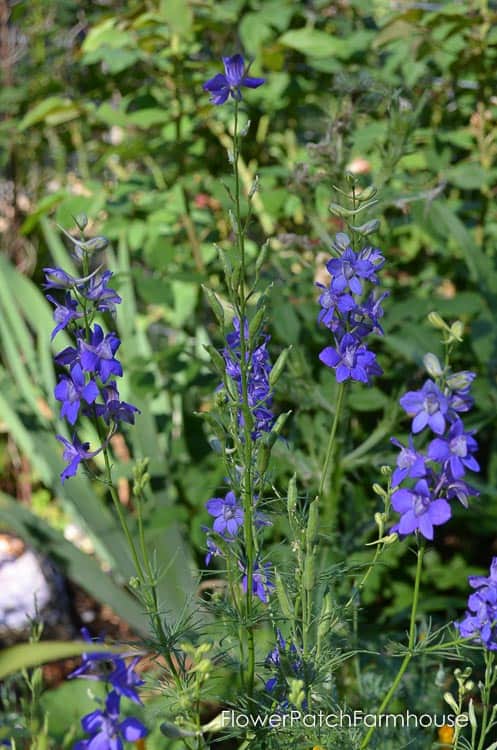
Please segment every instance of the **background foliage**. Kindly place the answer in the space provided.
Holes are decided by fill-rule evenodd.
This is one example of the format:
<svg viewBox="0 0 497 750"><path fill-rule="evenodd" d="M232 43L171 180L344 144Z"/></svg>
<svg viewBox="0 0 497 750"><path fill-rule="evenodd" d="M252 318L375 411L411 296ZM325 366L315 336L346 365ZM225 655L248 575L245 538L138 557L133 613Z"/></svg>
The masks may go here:
<svg viewBox="0 0 497 750"><path fill-rule="evenodd" d="M336 540L343 558L359 562L369 558L364 543L373 539L378 498L370 490L382 464L394 462L388 437L406 432L406 422L391 405L406 386L419 386L424 352L442 353L437 335L425 321L430 310L465 321L465 338L457 366L478 371L472 427L478 429L483 470L476 484L482 496L441 530L429 559L421 607L444 621L458 616L465 603L467 574L483 568L497 551L496 527L497 291L495 199L497 110L494 82L497 57L497 10L493 2L395 3L360 0L293 2L289 0L132 0L128 4L36 0L0 4L0 161L3 175L0 185L0 374L1 466L0 523L53 557L69 577L104 601L139 632L144 617L122 586L133 570L113 513L84 477L60 486L61 460L53 432L61 430L53 397L54 374L49 347L51 312L40 291L41 268L53 261L68 268L68 256L53 223L70 228L73 214L87 212L96 232L113 240L107 261L115 271L124 302L118 316L127 381L124 396L142 409L136 428L113 442L122 499L132 513L131 458L150 457L153 497L147 516L147 537L168 569L161 592L169 610L180 608L185 590L194 595L196 566L203 567L204 502L223 486L222 467L211 447L211 435L193 412L208 410L217 384L208 367L204 344L222 345L200 287L205 281L223 297L222 272L213 243L231 246L224 185L229 114L210 105L200 84L219 69L220 56L243 50L268 83L250 95L250 147L241 174L247 188L257 173L261 182L250 232L253 244L270 238L264 277L270 283L272 358L292 343L289 365L276 390L277 411L293 411L274 463L274 486L283 489L296 469L302 494L311 494L317 483L331 418L334 383L316 358L327 337L317 326L314 282L322 277L330 237L342 226L328 211L333 185L343 186L347 168L379 189L381 224L377 241L388 259L384 280L390 291L379 358L386 374L370 389L352 387L348 402L349 418L342 430L341 467L333 482L341 494ZM403 631L410 596L412 565L404 543L367 582L365 619L372 627ZM83 530L95 551L91 558L63 536L69 521ZM269 541L284 556L284 527L275 527ZM109 575L97 575L103 563Z"/></svg>

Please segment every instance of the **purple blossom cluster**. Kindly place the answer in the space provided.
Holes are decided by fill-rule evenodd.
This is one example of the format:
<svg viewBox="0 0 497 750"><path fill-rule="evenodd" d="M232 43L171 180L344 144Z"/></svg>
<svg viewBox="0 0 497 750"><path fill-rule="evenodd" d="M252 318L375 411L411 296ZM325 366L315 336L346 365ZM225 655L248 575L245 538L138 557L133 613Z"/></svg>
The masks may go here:
<svg viewBox="0 0 497 750"><path fill-rule="evenodd" d="M485 646L488 650L497 651L497 557L493 557L490 569L489 577L479 576L470 576L468 580L470 585L475 591L468 598L468 608L464 620L455 624L463 638L474 638Z"/></svg>
<svg viewBox="0 0 497 750"><path fill-rule="evenodd" d="M368 287L376 287L379 283L377 272L383 267L385 260L380 251L372 246L366 246L356 253L352 248L349 237L341 232L337 237L334 247L340 253L339 257L330 259L325 265L331 277L329 285L317 284L322 290L319 300L321 308L318 318L332 333L334 338L334 345L325 347L320 353L319 358L327 366L334 369L337 382L353 380L369 384L373 376L381 375L383 371L376 361L376 355L367 348L365 341L371 333L384 334L379 321L384 314L381 302L389 292L377 293L374 289L369 291Z"/></svg>
<svg viewBox="0 0 497 750"><path fill-rule="evenodd" d="M271 364L268 349L269 336L264 336L262 341L254 350L250 349L248 320L245 320L243 326L245 342L245 355L247 366L247 391L248 403L253 419L254 424L251 434L252 440L256 440L266 433L270 432L274 422L274 417L271 409L272 405L272 396L269 379ZM226 373L235 385L239 399L238 414L238 422L241 429L244 425L244 417L242 407L243 390L241 364L241 328L239 319L235 317L233 321L233 331L226 336L226 346L222 352L226 368Z"/></svg>
<svg viewBox="0 0 497 750"><path fill-rule="evenodd" d="M465 371L448 376L440 386L429 378L419 391L410 391L401 396L400 403L405 412L412 417L411 433L406 447L395 439L391 440L400 450L392 477L394 490L391 500L393 509L401 515L399 522L392 527L392 531L405 535L418 531L427 539L432 540L434 535L434 527L446 523L452 515L450 501L457 498L465 508L470 497L480 494L465 481L467 471L479 472L479 465L474 456L478 446L471 430L466 430L460 415L470 410L473 403L470 390L475 374ZM433 435L424 451L418 450L414 443L414 436L424 432ZM400 486L407 482L408 486Z"/></svg>
<svg viewBox="0 0 497 750"><path fill-rule="evenodd" d="M248 69L241 54L236 54L230 57L222 57L225 73L216 75L203 84L203 89L210 93L210 102L216 105L220 105L226 102L230 96L238 102L242 99L241 87L257 88L265 82L265 78L258 78L247 76Z"/></svg>
<svg viewBox="0 0 497 750"><path fill-rule="evenodd" d="M81 665L69 675L69 678L83 678L105 682L108 692L104 705L83 717L81 721L82 728L90 737L75 743L74 750L123 750L123 741L134 742L146 736L148 732L144 725L134 717L121 718L120 706L121 696L137 704L142 704L136 689L144 683L135 669L140 657L135 657L127 664L122 656L106 652L83 653ZM81 630L82 638L90 643L103 643L103 638L92 639L85 627Z"/></svg>
<svg viewBox="0 0 497 750"><path fill-rule="evenodd" d="M107 442L122 422L132 424L139 410L133 405L121 400L115 378L123 376L122 366L116 355L121 342L115 331L106 333L95 320L96 313L109 313L113 316L122 298L108 285L113 273L109 270L99 273L100 269L85 277L76 278L59 268L45 268L45 290L60 292L60 300L48 293L47 298L54 306L54 319L56 324L51 335L52 340L64 329L73 336L74 345L65 348L55 356L55 361L63 370L54 391L55 398L61 403L61 415L73 429L81 414L96 420L103 419ZM64 446L63 458L68 463L61 474L62 482L76 474L81 463L94 457L103 449L103 445L94 451L73 432L71 441L60 435L56 437Z"/></svg>
<svg viewBox="0 0 497 750"><path fill-rule="evenodd" d="M276 634L276 645L269 653L265 661L265 666L273 672L272 676L265 682L265 690L277 701L279 710L285 711L291 708L288 698L289 688L288 679L299 679L306 683L306 677L304 663L299 653L297 648L293 642L287 642L278 628ZM306 699L301 706L305 709L307 704Z"/></svg>
<svg viewBox="0 0 497 750"><path fill-rule="evenodd" d="M229 491L224 498L218 497L212 498L206 502L206 510L214 519L212 529L204 528L207 533L207 554L205 559L206 565L209 565L213 557L225 557L224 549L236 542L241 528L243 527L245 515L241 504L236 497L234 491ZM275 588L270 579L271 563L254 562L252 577L252 593L264 603L268 603L268 595ZM271 524L263 514L255 510L254 519L256 529ZM242 573L241 583L244 592L247 592L248 578L246 565L239 559L238 565ZM229 548L233 554L238 554L233 546Z"/></svg>

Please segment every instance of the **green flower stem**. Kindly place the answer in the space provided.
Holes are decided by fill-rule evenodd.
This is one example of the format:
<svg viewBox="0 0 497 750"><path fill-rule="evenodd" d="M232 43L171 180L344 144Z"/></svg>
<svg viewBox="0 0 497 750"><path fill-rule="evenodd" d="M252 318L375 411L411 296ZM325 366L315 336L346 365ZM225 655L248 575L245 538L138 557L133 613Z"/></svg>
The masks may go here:
<svg viewBox="0 0 497 750"><path fill-rule="evenodd" d="M341 382L338 386L338 390L335 408L335 412L332 425L326 453L325 460L321 476L318 492L318 496L321 502L327 485L328 477L335 450L335 440L344 400L345 390L345 384ZM336 507L330 507L329 511L326 515L333 521L335 520L337 509ZM334 501L333 506L336 505Z"/></svg>
<svg viewBox="0 0 497 750"><path fill-rule="evenodd" d="M419 545L417 555L417 563L410 621L408 647L408 651L405 655L398 672L375 715L382 715L389 705L398 687L400 682L410 663L414 655L414 649L416 637L416 619L419 600L419 594L423 560L425 547L424 538ZM368 746L376 727L374 725L369 728L360 746L360 750L363 750Z"/></svg>
<svg viewBox="0 0 497 750"><path fill-rule="evenodd" d="M486 649L484 650L485 668L485 678L482 693L483 710L481 722L480 737L476 750L483 750L486 738L488 733L492 727L492 720L496 717L493 713L489 718L489 709L492 705L491 700L491 694L492 688L496 680L496 675L494 675L494 653Z"/></svg>
<svg viewBox="0 0 497 750"><path fill-rule="evenodd" d="M249 700L253 694L255 678L255 641L253 619L253 574L255 546L253 496L253 445L251 433L252 416L248 398L248 371L250 358L244 333L244 323L247 305L246 292L246 274L245 229L242 225L241 208L241 190L239 170L239 161L240 147L238 129L238 101L235 101L233 146L233 160L235 215L237 242L240 258L241 269L237 305L239 311L242 396L241 408L244 421L244 437L243 452L244 474L242 482L242 500L244 512L243 532L247 563L246 621L247 643L247 662L245 686Z"/></svg>

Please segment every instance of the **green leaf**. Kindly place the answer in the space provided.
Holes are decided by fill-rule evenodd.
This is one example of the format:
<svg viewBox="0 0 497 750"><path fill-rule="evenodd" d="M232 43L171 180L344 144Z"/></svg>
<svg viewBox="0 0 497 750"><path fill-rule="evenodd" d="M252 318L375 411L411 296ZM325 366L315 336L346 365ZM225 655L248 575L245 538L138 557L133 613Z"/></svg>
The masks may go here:
<svg viewBox="0 0 497 750"><path fill-rule="evenodd" d="M65 642L59 641L48 641L44 642L22 644L5 649L0 654L0 680L19 671L30 668L52 661L68 658L86 653L108 651L112 653L122 653L122 648L107 646L100 644L90 644L84 641Z"/></svg>
<svg viewBox="0 0 497 750"><path fill-rule="evenodd" d="M45 99L28 111L24 118L20 122L18 127L21 132L34 125L41 122L46 121L50 124L57 124L74 118L78 116L80 112L79 108L69 99L56 96L52 96Z"/></svg>
<svg viewBox="0 0 497 750"><path fill-rule="evenodd" d="M372 38L371 32L365 31L359 31L346 39L342 39L326 32L308 27L301 29L289 31L282 35L279 40L281 44L292 48L303 54L316 59L333 58L347 59L357 52L366 49Z"/></svg>

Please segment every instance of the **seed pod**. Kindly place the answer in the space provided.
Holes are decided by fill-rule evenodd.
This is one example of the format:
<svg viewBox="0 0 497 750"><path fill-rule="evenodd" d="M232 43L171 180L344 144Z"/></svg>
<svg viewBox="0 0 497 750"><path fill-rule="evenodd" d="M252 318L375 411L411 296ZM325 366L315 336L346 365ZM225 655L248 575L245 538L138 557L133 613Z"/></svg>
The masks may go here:
<svg viewBox="0 0 497 750"><path fill-rule="evenodd" d="M314 588L315 582L315 559L313 554L307 554L305 560L304 564L303 583L305 590L310 591Z"/></svg>
<svg viewBox="0 0 497 750"><path fill-rule="evenodd" d="M290 353L293 347L289 346L281 352L276 361L269 375L269 383L272 388L275 385L282 373L286 365L287 360Z"/></svg>
<svg viewBox="0 0 497 750"><path fill-rule="evenodd" d="M256 313L253 318L250 322L249 327L249 336L251 340L253 339L258 332L263 321L265 317L266 313L264 306L262 306Z"/></svg>
<svg viewBox="0 0 497 750"><path fill-rule="evenodd" d="M214 367L219 374L224 377L226 370L226 365L224 360L221 354L211 345L203 344L204 348L208 353L210 355L211 361Z"/></svg>
<svg viewBox="0 0 497 750"><path fill-rule="evenodd" d="M306 532L306 541L307 551L310 551L317 542L319 525L319 502L317 498L310 503L307 525Z"/></svg>
<svg viewBox="0 0 497 750"><path fill-rule="evenodd" d="M269 243L267 240L262 246L260 250L256 260L255 267L256 275L258 276L262 267L267 259L269 248Z"/></svg>
<svg viewBox="0 0 497 750"><path fill-rule="evenodd" d="M296 511L297 499L297 492L296 473L291 478L288 485L287 500L287 511L289 515L293 515Z"/></svg>
<svg viewBox="0 0 497 750"><path fill-rule="evenodd" d="M293 609L282 580L280 575L277 570L275 573L275 584L278 601L282 612L285 618L289 620L293 620L294 614Z"/></svg>
<svg viewBox="0 0 497 750"><path fill-rule="evenodd" d="M210 306L221 328L224 328L224 311L222 306L218 298L214 292L206 286L202 284L202 288L206 296Z"/></svg>

